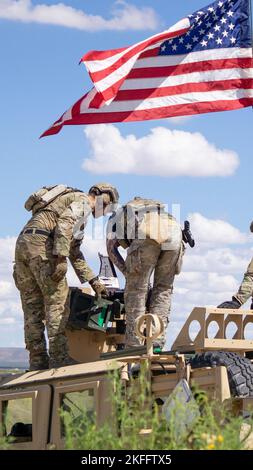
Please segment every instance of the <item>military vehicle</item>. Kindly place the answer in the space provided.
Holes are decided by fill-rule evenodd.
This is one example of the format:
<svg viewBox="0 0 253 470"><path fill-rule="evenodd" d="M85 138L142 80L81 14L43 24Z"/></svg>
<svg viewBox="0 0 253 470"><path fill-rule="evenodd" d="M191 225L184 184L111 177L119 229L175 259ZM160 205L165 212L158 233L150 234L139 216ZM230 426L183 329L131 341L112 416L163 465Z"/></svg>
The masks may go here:
<svg viewBox="0 0 253 470"><path fill-rule="evenodd" d="M71 356L80 363L44 371L34 371L5 378L0 381L0 431L4 437L11 437L11 449L64 449L64 428L59 410L69 408L77 418L81 404L90 415L94 415L98 426L111 419L112 407L108 397L110 384L109 371L117 370L126 388L131 374L138 383L138 365L145 362L148 367L152 397L161 408L161 413L166 413L165 404L180 384L185 391L185 403L187 403L192 385L196 386L205 391L210 398L233 404L232 409L245 415L253 408L253 364L250 357L253 351L253 340L246 338L247 329L253 322L253 311L210 308L195 308L188 318L169 351L162 351L154 347L155 339L162 333L163 325L158 316L146 314L136 320L136 332L143 341L143 345L138 348L124 349L125 314L124 309L123 293L119 288L116 273L108 258L100 255L101 264L100 275L110 291L108 299L97 299L84 289L72 288L71 293L71 312L67 329L67 333ZM236 330L229 340L227 332L232 321L236 326ZM197 323L199 331L192 335L192 326ZM212 327L215 322L217 331L212 335Z"/></svg>

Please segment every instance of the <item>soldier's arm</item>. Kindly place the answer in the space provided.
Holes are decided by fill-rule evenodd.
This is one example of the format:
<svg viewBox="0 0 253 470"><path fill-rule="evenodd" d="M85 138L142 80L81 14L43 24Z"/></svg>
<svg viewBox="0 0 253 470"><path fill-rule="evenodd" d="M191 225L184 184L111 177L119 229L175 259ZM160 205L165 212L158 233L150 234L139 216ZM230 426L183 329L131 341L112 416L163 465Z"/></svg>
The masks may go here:
<svg viewBox="0 0 253 470"><path fill-rule="evenodd" d="M75 272L81 283L83 283L87 281L89 282L90 280L95 278L96 276L86 261L80 247L81 247L82 240L80 239L73 239L71 243L70 248L69 259L75 271Z"/></svg>
<svg viewBox="0 0 253 470"><path fill-rule="evenodd" d="M64 211L58 219L54 232L54 236L53 255L60 256L69 257L71 249L71 243L73 238L79 239L83 239L83 229L86 223L87 218L89 214L85 212L85 206L83 201L75 201Z"/></svg>
<svg viewBox="0 0 253 470"><path fill-rule="evenodd" d="M108 238L106 242L108 255L113 264L114 264L124 275L126 270L125 263L125 262L123 258L119 252L118 247L120 246L119 243L116 238L112 239Z"/></svg>
<svg viewBox="0 0 253 470"><path fill-rule="evenodd" d="M68 257L70 253L70 249L71 241L73 237L73 229L76 219L70 207L63 212L63 214L58 219L57 224L54 231L54 236L53 255L61 257Z"/></svg>
<svg viewBox="0 0 253 470"><path fill-rule="evenodd" d="M236 295L234 295L234 298L238 300L242 306L253 294L253 259L252 259L244 276L244 278L240 287Z"/></svg>

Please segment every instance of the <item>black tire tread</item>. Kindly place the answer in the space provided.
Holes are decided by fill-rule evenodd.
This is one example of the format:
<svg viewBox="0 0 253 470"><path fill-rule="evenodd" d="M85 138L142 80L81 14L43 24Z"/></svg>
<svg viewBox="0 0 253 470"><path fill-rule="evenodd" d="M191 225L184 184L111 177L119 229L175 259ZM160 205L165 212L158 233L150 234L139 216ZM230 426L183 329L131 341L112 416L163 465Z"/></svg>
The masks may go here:
<svg viewBox="0 0 253 470"><path fill-rule="evenodd" d="M230 387L231 395L238 397L244 397L253 396L253 365L250 360L233 352L217 351L209 351L199 354L197 354L189 361L192 368L223 366L227 367L228 378Z"/></svg>

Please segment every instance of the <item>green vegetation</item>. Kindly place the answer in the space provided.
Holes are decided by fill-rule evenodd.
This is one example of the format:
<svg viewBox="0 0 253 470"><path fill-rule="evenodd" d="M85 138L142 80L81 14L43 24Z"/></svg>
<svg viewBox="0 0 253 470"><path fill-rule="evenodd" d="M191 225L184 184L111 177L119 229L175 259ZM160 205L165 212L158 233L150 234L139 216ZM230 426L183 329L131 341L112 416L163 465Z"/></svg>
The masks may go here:
<svg viewBox="0 0 253 470"><path fill-rule="evenodd" d="M0 437L0 450L8 450L9 448L9 442L8 444L7 439L3 438Z"/></svg>
<svg viewBox="0 0 253 470"><path fill-rule="evenodd" d="M61 419L62 423L61 432L65 440L65 449L90 450L112 450L116 449L131 450L242 450L246 448L253 448L252 435L250 445L249 437L253 429L253 416L246 419L233 416L228 406L222 406L218 401L210 402L205 394L198 390L193 390L193 397L187 404L178 385L167 400L159 398L155 400L151 393L148 371L143 365L137 380L132 378L126 385L121 379L118 370L111 374L110 381L110 391L107 402L100 404L100 408L110 406L110 419L103 424L97 424L95 412L96 402L96 396L94 390L82 390L63 394L61 401ZM10 434L12 425L19 421L26 423L32 423L31 398L22 398L4 402L3 408L5 435ZM11 448L11 438L0 438L0 450Z"/></svg>
<svg viewBox="0 0 253 470"><path fill-rule="evenodd" d="M242 433L243 417L233 417L229 411L215 402L210 403L205 394L195 391L195 399L187 406L175 397L167 421L160 405L152 399L146 375L148 371L142 370L139 381L132 379L130 386L122 389L122 384L116 373L112 378L112 390L111 397L113 410L110 422L97 427L93 414L93 418L85 410L78 420L67 411L62 411L66 449L89 449L104 450L117 449L140 450L244 450L248 438L253 429L253 420L248 418L246 427Z"/></svg>
<svg viewBox="0 0 253 470"><path fill-rule="evenodd" d="M32 423L32 398L19 398L17 399L9 400L2 403L2 409L4 421L4 436L10 436L11 431L14 424L20 422L27 424ZM9 448L12 442L16 440L12 437L0 437L0 450L4 450Z"/></svg>
<svg viewBox="0 0 253 470"><path fill-rule="evenodd" d="M18 398L20 399L9 400L8 402L4 402L3 412L5 416L5 424L7 436L11 431L11 429L14 423L19 422L26 424L32 423L32 398Z"/></svg>
<svg viewBox="0 0 253 470"><path fill-rule="evenodd" d="M0 367L0 376L2 375L15 374L20 373L20 374L25 372L25 370L23 369L16 368L10 369L12 368L8 369L1 369Z"/></svg>

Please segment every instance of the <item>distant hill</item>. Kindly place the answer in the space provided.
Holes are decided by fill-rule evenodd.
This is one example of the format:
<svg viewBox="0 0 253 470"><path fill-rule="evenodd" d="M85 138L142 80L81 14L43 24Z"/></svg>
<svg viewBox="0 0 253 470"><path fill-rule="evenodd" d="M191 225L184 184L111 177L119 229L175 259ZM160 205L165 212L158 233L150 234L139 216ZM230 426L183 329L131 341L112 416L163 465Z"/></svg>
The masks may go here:
<svg viewBox="0 0 253 470"><path fill-rule="evenodd" d="M0 348L0 369L3 368L27 368L28 366L28 352L23 348Z"/></svg>

